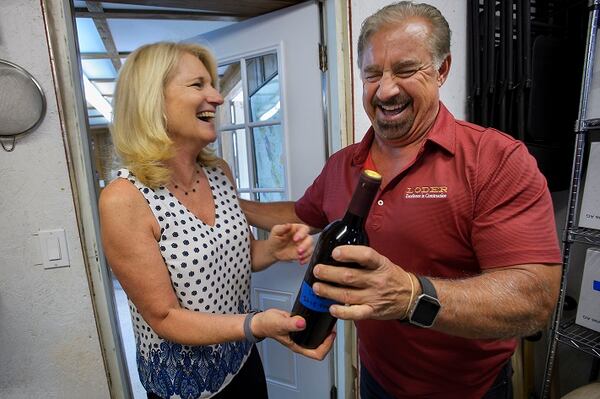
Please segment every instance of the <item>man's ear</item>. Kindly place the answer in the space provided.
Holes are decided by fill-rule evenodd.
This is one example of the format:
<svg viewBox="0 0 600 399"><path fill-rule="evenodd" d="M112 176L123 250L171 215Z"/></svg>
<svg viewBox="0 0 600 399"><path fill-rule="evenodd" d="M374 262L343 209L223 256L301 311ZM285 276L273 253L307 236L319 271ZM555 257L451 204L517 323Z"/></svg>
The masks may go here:
<svg viewBox="0 0 600 399"><path fill-rule="evenodd" d="M452 55L448 54L442 63L439 69L438 70L438 87L441 87L445 82L448 76L450 70L451 62L451 56Z"/></svg>

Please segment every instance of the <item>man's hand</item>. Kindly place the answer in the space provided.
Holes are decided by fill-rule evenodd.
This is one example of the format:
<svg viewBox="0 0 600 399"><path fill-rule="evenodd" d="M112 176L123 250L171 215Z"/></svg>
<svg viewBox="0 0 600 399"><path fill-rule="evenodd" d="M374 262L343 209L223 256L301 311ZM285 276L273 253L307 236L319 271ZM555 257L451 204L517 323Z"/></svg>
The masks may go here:
<svg viewBox="0 0 600 399"><path fill-rule="evenodd" d="M298 260L300 264L304 264L309 260L313 250L313 240L309 233L309 227L303 224L291 223L280 225L275 225L271 230L267 242L269 250L276 260L281 261Z"/></svg>
<svg viewBox="0 0 600 399"><path fill-rule="evenodd" d="M329 310L334 317L346 320L379 319L404 319L407 315L410 303L420 292L420 286L413 276L370 247L362 246L341 246L334 249L332 255L335 260L342 262L354 262L360 264L363 268L349 268L319 264L314 267L314 276L325 282L337 283L340 287L320 282L314 283L313 288L316 294L336 301L342 305L332 305Z"/></svg>

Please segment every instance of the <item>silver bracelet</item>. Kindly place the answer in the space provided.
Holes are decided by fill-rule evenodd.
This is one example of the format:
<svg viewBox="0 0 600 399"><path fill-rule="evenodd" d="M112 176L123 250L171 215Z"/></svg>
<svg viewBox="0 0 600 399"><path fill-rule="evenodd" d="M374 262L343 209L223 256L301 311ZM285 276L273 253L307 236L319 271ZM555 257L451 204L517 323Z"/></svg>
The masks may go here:
<svg viewBox="0 0 600 399"><path fill-rule="evenodd" d="M261 342L265 337L258 338L254 336L254 335L251 330L251 322L254 315L260 312L262 312L262 310L254 309L249 312L246 316L244 320L244 324L243 327L244 333L246 340L253 344L256 343Z"/></svg>

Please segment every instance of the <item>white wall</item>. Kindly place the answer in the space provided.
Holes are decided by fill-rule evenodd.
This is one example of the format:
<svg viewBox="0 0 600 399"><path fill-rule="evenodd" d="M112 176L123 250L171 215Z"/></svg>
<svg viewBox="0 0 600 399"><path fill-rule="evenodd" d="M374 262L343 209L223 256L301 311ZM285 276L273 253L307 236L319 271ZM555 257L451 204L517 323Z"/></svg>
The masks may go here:
<svg viewBox="0 0 600 399"><path fill-rule="evenodd" d="M452 65L449 77L441 90L440 98L457 119L464 119L466 114L466 96L467 78L466 74L467 56L466 22L467 12L466 0L426 0L425 2L438 8L448 21L452 33L451 42ZM360 141L370 126L370 122L363 109L362 102L362 85L360 79L360 72L356 63L357 43L362 21L382 7L396 1L388 0L351 0L351 13L353 64L354 97L355 141Z"/></svg>
<svg viewBox="0 0 600 399"><path fill-rule="evenodd" d="M63 138L56 103L41 8L39 0L2 0L0 7L0 57L23 67L39 80L48 99L48 112L42 124L34 133L19 140L14 151L9 153L0 150L0 258L0 396L4 399L25 398L109 398L107 378L103 363L76 221ZM71 267L45 270L40 266L34 266L39 255L38 241L31 235L39 230L61 228L66 230Z"/></svg>

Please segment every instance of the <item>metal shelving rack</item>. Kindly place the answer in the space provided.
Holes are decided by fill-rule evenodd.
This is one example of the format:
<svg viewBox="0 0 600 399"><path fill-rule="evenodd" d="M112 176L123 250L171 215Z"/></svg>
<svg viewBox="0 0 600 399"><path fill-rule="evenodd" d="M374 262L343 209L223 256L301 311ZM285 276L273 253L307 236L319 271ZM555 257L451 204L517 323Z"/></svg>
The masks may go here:
<svg viewBox="0 0 600 399"><path fill-rule="evenodd" d="M600 119L588 119L588 102L592 83L598 27L600 15L600 0L590 0L589 5L590 11L582 87L579 106L579 113L575 131L576 137L574 160L569 195L567 220L563 238L563 268L559 300L554 316L550 333L542 391L542 398L549 397L553 369L558 343L564 344L593 356L600 358L600 333L575 324L574 318L562 319L570 261L570 253L572 245L576 243L600 246L600 231L576 227L576 219L578 215L582 185L582 179L587 146L590 132L600 130Z"/></svg>

